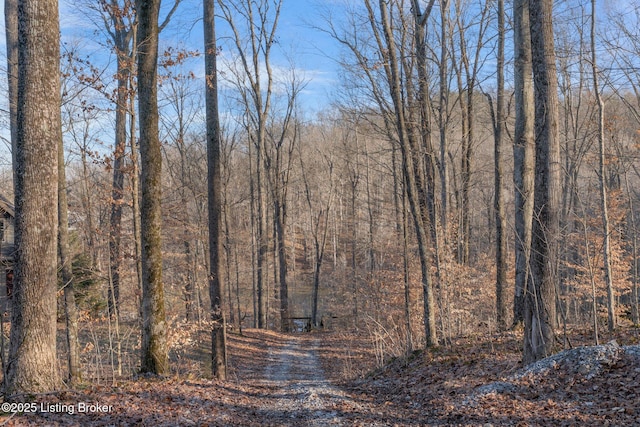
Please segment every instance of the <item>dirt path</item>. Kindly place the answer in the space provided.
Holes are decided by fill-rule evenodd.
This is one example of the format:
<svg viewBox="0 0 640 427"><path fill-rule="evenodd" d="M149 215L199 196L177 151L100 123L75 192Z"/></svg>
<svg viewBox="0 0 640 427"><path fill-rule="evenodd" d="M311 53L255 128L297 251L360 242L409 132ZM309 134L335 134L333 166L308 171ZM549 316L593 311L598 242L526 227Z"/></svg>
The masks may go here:
<svg viewBox="0 0 640 427"><path fill-rule="evenodd" d="M356 409L359 405L355 402L343 391L332 385L326 377L316 350L318 342L307 340L303 340L297 337L290 337L287 341L280 343L270 343L267 359L269 363L264 370L262 379L256 380L268 393L261 397L266 422L281 425L306 425L311 426L346 425L341 418L342 411Z"/></svg>
<svg viewBox="0 0 640 427"><path fill-rule="evenodd" d="M206 342L206 336L196 341L198 352L192 352L194 359L184 359L182 366L189 369L188 360L193 360L194 365L183 374L167 377L143 376L107 384L86 384L76 390L68 390L36 397L37 411L0 415L0 424L14 427L31 426L77 426L88 427L118 425L124 427L146 425L157 427L192 426L206 425L220 427L240 426L245 427L284 426L390 426L419 425L408 421L404 415L391 412L396 406L378 402L374 395L337 385L345 373L354 371L350 364L345 364L345 358L352 358L356 353L345 350L355 341L329 334L311 334L287 335L270 331L248 330L242 335L234 335L229 338L230 367L228 380L223 382L207 379L199 375L199 369L208 361L199 350ZM107 412L79 410L85 403L108 408ZM357 366L366 366L358 359Z"/></svg>
<svg viewBox="0 0 640 427"><path fill-rule="evenodd" d="M88 381L77 388L27 397L30 410L0 413L0 424L12 427L33 426L77 426L81 427L134 426L172 427L178 426L251 427L278 426L382 426L413 427L430 425L640 425L640 351L637 346L623 349L612 343L595 348L577 348L568 353L550 358L550 369L529 371L517 376L521 337L513 333L502 335L490 342L460 340L450 349L417 353L409 360L399 359L376 371L371 371L370 343L355 336L338 333L320 333L289 335L260 330L248 330L242 335L232 335L229 340L230 376L225 382L208 379L200 370L209 360L199 348L207 346L207 330L195 342L198 350L174 365L189 369L168 377L141 376L112 383ZM88 405L98 409L80 410Z"/></svg>

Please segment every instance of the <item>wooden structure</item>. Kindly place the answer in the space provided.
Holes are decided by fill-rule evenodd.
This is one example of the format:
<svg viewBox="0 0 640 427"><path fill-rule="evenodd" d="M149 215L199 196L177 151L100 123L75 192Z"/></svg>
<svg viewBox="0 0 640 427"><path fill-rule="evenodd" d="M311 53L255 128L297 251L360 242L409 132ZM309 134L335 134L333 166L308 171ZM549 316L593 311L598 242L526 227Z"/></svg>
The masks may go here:
<svg viewBox="0 0 640 427"><path fill-rule="evenodd" d="M311 332L311 317L292 317L288 318L289 322L289 330L292 332Z"/></svg>
<svg viewBox="0 0 640 427"><path fill-rule="evenodd" d="M13 202L0 192L0 264L2 268L0 271L0 277L5 279L1 281L5 284L6 293L0 295L11 297L13 282L13 269L15 246L15 208Z"/></svg>

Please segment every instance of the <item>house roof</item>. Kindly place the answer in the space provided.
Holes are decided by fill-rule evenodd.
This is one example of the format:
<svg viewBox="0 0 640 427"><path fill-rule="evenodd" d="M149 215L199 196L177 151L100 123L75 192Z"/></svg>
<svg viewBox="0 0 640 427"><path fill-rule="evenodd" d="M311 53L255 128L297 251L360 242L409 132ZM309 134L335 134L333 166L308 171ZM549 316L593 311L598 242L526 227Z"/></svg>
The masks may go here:
<svg viewBox="0 0 640 427"><path fill-rule="evenodd" d="M0 193L0 209L8 213L11 217L15 217L15 207L12 200L11 200L4 195L5 194Z"/></svg>

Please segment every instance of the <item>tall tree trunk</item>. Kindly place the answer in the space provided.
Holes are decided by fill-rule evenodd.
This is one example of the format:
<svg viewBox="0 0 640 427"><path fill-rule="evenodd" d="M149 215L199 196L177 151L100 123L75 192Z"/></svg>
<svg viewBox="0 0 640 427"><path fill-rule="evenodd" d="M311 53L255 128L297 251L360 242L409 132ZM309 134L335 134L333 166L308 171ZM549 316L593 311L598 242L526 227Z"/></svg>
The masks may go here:
<svg viewBox="0 0 640 427"><path fill-rule="evenodd" d="M449 176L447 168L448 134L448 108L449 103L448 66L449 57L446 41L449 35L449 0L440 0L441 27L441 47L439 69L439 88L438 121L440 137L440 164L439 162L441 200L440 225L443 240L446 241L448 232L448 215L449 211L448 204ZM442 247L446 247L445 243Z"/></svg>
<svg viewBox="0 0 640 427"><path fill-rule="evenodd" d="M120 286L121 248L121 227L123 206L124 170L126 139L126 112L120 102L120 92L126 92L126 87L123 88L120 80L118 83L118 99L116 109L116 134L114 155L112 193L109 236L109 254L112 283L112 291L110 290L108 294L108 309L111 316L115 315L116 309L119 305Z"/></svg>
<svg viewBox="0 0 640 427"><path fill-rule="evenodd" d="M6 47L7 51L7 82L8 88L9 118L11 145L12 160L14 176L14 189L16 184L16 175L17 131L17 112L18 74L19 70L18 65L18 0L5 0L4 7Z"/></svg>
<svg viewBox="0 0 640 427"><path fill-rule="evenodd" d="M317 218L314 219L310 199L308 184L307 185L307 199L309 203L310 213L312 221L312 230L314 241L314 256L315 258L313 274L312 307L312 311L311 322L314 327L318 326L319 299L320 277L325 251L328 232L328 223L329 211L331 203L331 193L328 197L327 205L323 208L320 208ZM320 227L323 227L322 232L320 231ZM333 191L332 187L329 191Z"/></svg>
<svg viewBox="0 0 640 427"><path fill-rule="evenodd" d="M355 159L349 162L350 203L350 221L349 225L351 233L350 246L350 265L352 278L353 296L353 305L354 327L358 329L359 319L359 303L358 294L359 290L358 281L357 260L358 230L357 191L360 178L359 165L358 158L359 154L358 139L358 125L354 126L354 139L355 147L354 151ZM395 148L392 152L395 153Z"/></svg>
<svg viewBox="0 0 640 427"><path fill-rule="evenodd" d="M254 188L256 192L256 210L257 214L256 223L256 281L257 297L258 319L258 328L267 328L267 303L268 295L266 281L266 273L267 235L266 202L265 198L264 179L265 172L264 167L264 137L259 136L256 148L256 179Z"/></svg>
<svg viewBox="0 0 640 427"><path fill-rule="evenodd" d="M503 133L505 128L504 93L504 51L505 33L504 10L504 0L498 0L498 41L497 64L497 95L494 125L494 134L495 140L494 153L495 175L495 204L496 226L496 292L497 326L499 330L505 330L507 326L507 270L508 266L507 259L507 223L504 181L504 164L505 140Z"/></svg>
<svg viewBox="0 0 640 427"><path fill-rule="evenodd" d="M188 202L183 183L181 191L181 201L184 211L183 228L183 244L185 259L185 268L186 272L185 283L185 318L187 322L191 322L194 320L195 309L194 305L196 281L195 277L196 269L196 264L194 261L191 236L189 232L188 223L190 216L188 209ZM183 173L183 179L186 178Z"/></svg>
<svg viewBox="0 0 640 427"><path fill-rule="evenodd" d="M60 386L56 355L56 321L58 202L58 143L61 133L58 1L54 0L46 2L35 0L18 1L17 15L18 25L18 72L15 183L16 209L15 242L16 249L12 320L9 354L4 379L4 395L9 396L22 393L50 392Z"/></svg>
<svg viewBox="0 0 640 427"><path fill-rule="evenodd" d="M110 315L114 315L116 307L119 307L120 293L120 269L122 260L121 251L122 216L124 201L124 181L127 138L126 125L129 94L129 79L131 55L129 51L129 31L123 27L116 14L114 18L114 31L117 61L117 81L115 127L115 143L113 165L112 196L111 205L109 239L109 254L113 292L109 292L108 305Z"/></svg>
<svg viewBox="0 0 640 427"><path fill-rule="evenodd" d="M114 0L99 0L96 5L89 6L99 12L113 46L117 61L117 68L115 77L117 84L115 95L115 127L114 144L111 207L109 222L109 263L111 283L108 293L108 309L111 316L118 312L120 289L121 266L123 257L121 253L122 217L124 205L124 181L126 170L127 124L129 104L132 86L132 70L134 59L134 52L131 47L135 31L135 14L128 0L121 2Z"/></svg>
<svg viewBox="0 0 640 427"><path fill-rule="evenodd" d="M228 216L230 207L227 199L228 191L228 176L225 180L221 179L221 192L222 190L221 201L222 222L224 225L224 244L223 244L225 255L225 280L228 299L229 322L240 330L241 330L241 320L240 316L236 317L236 313L234 310L232 294L233 287L232 282L231 264L233 259L232 254L233 243L231 238L229 220ZM221 162L221 167L224 167L228 172L229 168L229 162ZM238 304L238 310L240 307Z"/></svg>
<svg viewBox="0 0 640 427"><path fill-rule="evenodd" d="M78 339L78 313L75 299L74 278L72 268L72 256L70 248L68 230L68 210L66 176L64 157L64 150L62 136L60 133L58 147L58 249L63 287L64 302L66 322L66 334L68 349L68 379L71 384L75 384L82 380L80 360L80 351Z"/></svg>
<svg viewBox="0 0 640 427"><path fill-rule="evenodd" d="M333 171L333 162L328 158L328 169L329 173L328 182L329 187L326 204L322 205L321 199L316 207L312 201L312 196L310 184L302 156L300 156L301 173L305 191L305 196L309 212L310 228L313 239L314 251L313 287L312 290L312 310L311 321L314 326L318 326L319 296L320 280L321 270L325 252L326 243L328 232L328 221L332 203L334 190Z"/></svg>
<svg viewBox="0 0 640 427"><path fill-rule="evenodd" d="M383 0L379 0L379 7L381 14L381 23L386 46L380 46L384 59L386 73L390 88L390 95L393 101L396 129L402 156L403 173L406 180L407 196L416 234L420 261L423 292L423 307L426 345L430 347L438 344L435 316L435 308L433 288L430 278L430 267L428 243L426 228L426 220L427 216L424 212L425 206L420 201L418 193L420 186L416 185L416 179L415 154L409 141L403 101L398 60L396 56L396 47L393 33L387 10L387 3ZM374 15L368 0L366 4L370 15ZM426 16L416 11L417 16Z"/></svg>
<svg viewBox="0 0 640 427"><path fill-rule="evenodd" d="M368 224L367 243L367 265L369 276L373 275L376 267L375 263L374 232L375 221L372 203L370 175L370 155L367 146L367 141L365 137L363 145L365 159L365 169L364 173L366 197L367 201L366 205L367 207Z"/></svg>
<svg viewBox="0 0 640 427"><path fill-rule="evenodd" d="M515 122L513 151L514 155L515 219L515 288L513 321L514 325L524 322L524 301L528 286L529 270L529 257L531 242L531 231L533 212L533 193L535 158L534 123L534 97L531 55L531 45L528 0L514 0L514 44L515 50L514 73L515 95Z"/></svg>
<svg viewBox="0 0 640 427"><path fill-rule="evenodd" d="M408 245L409 237L409 224L407 216L406 189L406 179L402 188L402 234L403 256L404 307L405 315L406 339L406 354L408 355L412 353L414 348L411 317L412 317L411 308L410 278L409 257L409 249Z"/></svg>
<svg viewBox="0 0 640 427"><path fill-rule="evenodd" d="M430 268L428 242L426 227L428 226L433 247L436 275L436 286L440 286L442 277L441 270L441 245L435 201L436 187L435 181L436 155L431 142L431 121L429 111L430 97L427 64L426 25L435 1L430 0L424 9L417 0L413 0L415 52L417 65L418 81L418 89L417 100L419 104L420 118L417 130L420 136L421 148L412 143L412 138L407 134L408 148L412 153L410 161L412 177L406 177L407 170L403 171L406 196L408 200L411 213L420 215L420 228L413 217L419 249L422 273L424 322L427 340L427 346L438 345L435 322L435 308L432 282L429 273ZM424 254L423 256L420 241L424 241ZM412 198L416 198L417 206L412 206ZM401 153L406 156L401 144ZM419 156L418 152L424 152L424 156ZM424 167L420 167L421 159ZM403 156L403 167L405 161Z"/></svg>
<svg viewBox="0 0 640 427"><path fill-rule="evenodd" d="M212 372L215 378L222 380L226 380L226 340L222 282L220 278L221 266L220 252L221 248L220 230L222 201L221 196L221 167L220 154L221 138L218 112L217 85L217 51L215 33L214 6L214 0L204 0L204 19L205 66L206 86L205 94L206 110L207 144L208 186L209 242L210 267L209 272L209 290L211 303L212 329Z"/></svg>
<svg viewBox="0 0 640 427"><path fill-rule="evenodd" d="M290 326L290 317L288 281L288 263L286 245L286 228L288 216L288 209L287 198L293 151L299 137L299 123L293 123L289 144L285 146L285 138L290 125L296 98L296 92L295 81L293 81L281 130L279 136L274 141L275 151L275 162L273 166L273 190L272 194L274 206L274 212L273 216L275 240L274 249L276 253L274 257L277 262L277 275L280 299L280 314L281 328L283 332L289 332Z"/></svg>
<svg viewBox="0 0 640 427"><path fill-rule="evenodd" d="M191 322L194 320L194 308L195 290L196 284L195 279L196 265L193 254L193 240L191 231L189 226L193 219L193 213L190 208L188 189L190 185L189 175L190 169L188 163L187 155L188 147L185 141L187 128L183 101L184 94L179 94L178 89L174 94L175 98L172 101L177 114L175 118L175 130L176 132L174 140L179 156L179 170L174 173L180 177L173 177L179 179L178 191L181 212L182 242L183 252L185 260L182 268L183 272L182 279L184 282L185 322Z"/></svg>
<svg viewBox="0 0 640 427"><path fill-rule="evenodd" d="M164 299L164 287L162 282L161 209L161 171L162 157L158 129L157 76L158 42L158 20L160 0L136 0L136 8L138 16L138 62L139 118L141 161L142 168L141 185L142 192L141 215L142 260L143 278L142 312L143 318L141 360L141 371L162 375L169 372L166 330L167 329Z"/></svg>
<svg viewBox="0 0 640 427"><path fill-rule="evenodd" d="M592 0L591 27L591 62L593 77L593 87L597 105L597 109L599 161L599 174L600 200L603 220L603 264L604 276L607 292L608 329L611 333L616 327L615 298L613 289L611 265L610 230L607 195L606 170L605 145L604 136L604 103L600 94L597 63L596 46L596 1Z"/></svg>
<svg viewBox="0 0 640 427"><path fill-rule="evenodd" d="M419 86L417 97L420 113L419 125L417 129L420 136L420 145L413 142L412 127L408 127L408 142L413 155L413 173L415 177L415 189L418 200L418 206L424 227L428 227L433 249L433 257L435 265L435 275L436 287L440 287L442 283L442 264L441 260L442 244L438 215L436 205L436 180L437 156L431 140L430 93L427 67L426 22L435 1L431 0L423 12L418 2L414 0L416 56Z"/></svg>
<svg viewBox="0 0 640 427"><path fill-rule="evenodd" d="M472 118L473 109L471 105L474 97L466 95L469 90L473 91L473 82L467 77L466 85L471 88L465 89L463 82L463 72L465 64L468 71L468 60L467 55L466 40L463 26L458 18L458 28L460 40L460 65L456 65L458 61L455 55L452 58L453 66L456 70L459 104L460 108L461 144L460 174L461 186L460 193L457 197L458 219L459 222L458 227L457 258L458 263L466 265L469 260L469 194L471 179L472 137Z"/></svg>
<svg viewBox="0 0 640 427"><path fill-rule="evenodd" d="M142 292L143 282L142 255L141 228L140 187L140 173L138 151L138 146L136 138L136 126L134 100L135 96L131 93L130 104L130 152L132 168L130 173L132 200L132 215L135 255L135 261L138 291Z"/></svg>
<svg viewBox="0 0 640 427"><path fill-rule="evenodd" d="M324 251L324 247L320 245L317 237L315 237L314 245L315 251L315 259L313 273L312 301L312 306L311 323L315 328L318 324L317 319L318 315L319 303L319 296L320 278L321 270L323 259Z"/></svg>
<svg viewBox="0 0 640 427"><path fill-rule="evenodd" d="M635 207L627 173L625 173L625 186L629 207L629 215L627 219L627 228L629 233L631 233L631 252L632 260L631 264L632 298L631 306L632 310L632 320L635 325L640 324L640 299L638 283L639 266L638 253L638 235L636 216L634 209Z"/></svg>
<svg viewBox="0 0 640 427"><path fill-rule="evenodd" d="M256 201L256 181L254 171L252 149L253 145L250 141L247 148L248 152L249 176L250 213L251 237L251 244L252 288L253 327L259 329L261 314L259 307L261 301L258 296L257 253L258 253L257 242L257 227L256 214L257 210Z"/></svg>
<svg viewBox="0 0 640 427"><path fill-rule="evenodd" d="M552 352L556 312L557 262L559 230L558 214L560 206L559 199L561 188L560 173L561 169L558 130L558 104L557 83L552 18L553 0L542 0L538 2L530 2L530 24L532 44L532 57L535 97L535 124L536 146L534 204L534 218L532 228L532 240L530 260L530 272L531 282L525 298L525 311L524 362L529 363L547 356Z"/></svg>
<svg viewBox="0 0 640 427"><path fill-rule="evenodd" d="M280 297L280 316L282 332L289 332L289 317L290 319L287 274L287 256L285 244L286 208L286 202L281 200L275 200L274 214L278 268L279 289ZM279 199L282 197L279 190L275 196Z"/></svg>

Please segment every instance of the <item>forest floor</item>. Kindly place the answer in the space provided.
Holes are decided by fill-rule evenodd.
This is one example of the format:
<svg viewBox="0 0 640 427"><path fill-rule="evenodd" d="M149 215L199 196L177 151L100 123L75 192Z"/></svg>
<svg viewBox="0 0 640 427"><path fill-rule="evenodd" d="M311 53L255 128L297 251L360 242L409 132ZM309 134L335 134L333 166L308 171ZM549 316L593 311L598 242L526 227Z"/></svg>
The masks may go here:
<svg viewBox="0 0 640 427"><path fill-rule="evenodd" d="M206 331L202 331L177 361L181 369L168 378L145 376L116 381L108 385L87 382L75 389L24 398L32 404L22 413L0 415L0 426L108 426L326 426L511 425L515 426L584 425L621 426L640 425L640 350L637 330L627 329L601 341L616 338L618 343L580 349L591 337L575 332L568 335L574 348L526 369L521 367L521 333L508 333L455 339L450 345L428 351L417 351L405 358L398 358L377 369L374 348L368 336L338 332L318 332L288 335L269 331L247 330L241 335L229 334L229 379L225 383L202 378L207 375L202 367L208 345Z"/></svg>

